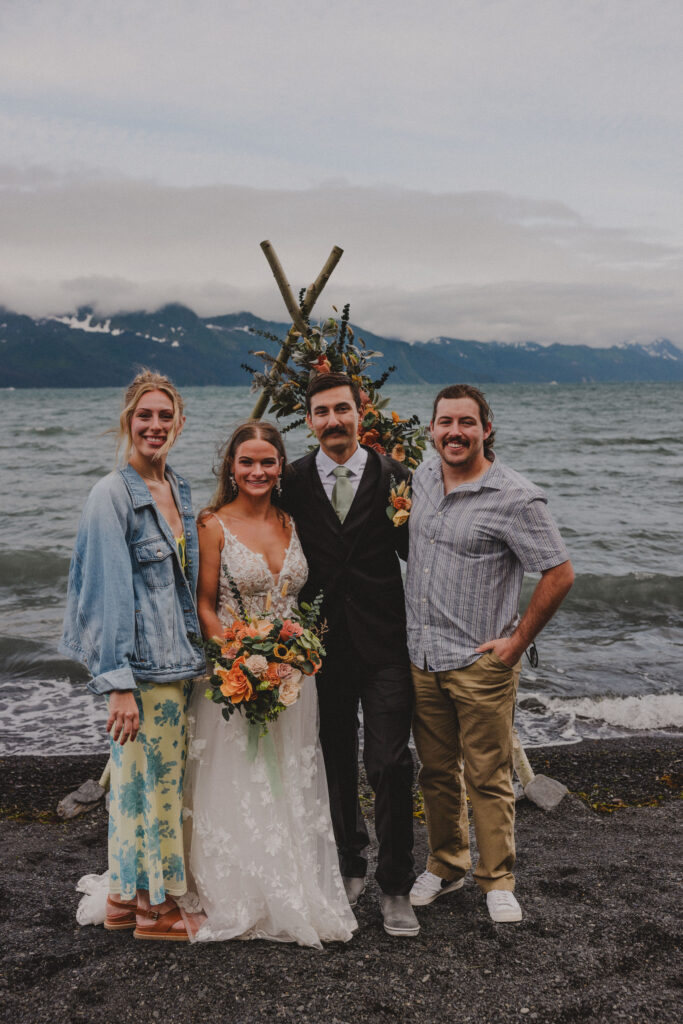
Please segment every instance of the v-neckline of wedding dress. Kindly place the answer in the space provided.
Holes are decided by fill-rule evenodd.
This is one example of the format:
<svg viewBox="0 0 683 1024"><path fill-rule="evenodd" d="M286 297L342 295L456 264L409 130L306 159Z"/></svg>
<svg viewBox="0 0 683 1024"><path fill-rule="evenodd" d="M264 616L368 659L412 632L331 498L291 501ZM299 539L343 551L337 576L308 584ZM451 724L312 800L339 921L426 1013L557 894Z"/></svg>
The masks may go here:
<svg viewBox="0 0 683 1024"><path fill-rule="evenodd" d="M277 574L273 573L264 555L260 552L255 551L248 546L237 537L226 525L223 520L219 520L225 533L230 537L231 541L238 545L251 555L261 560L272 580L275 588L279 587L279 582L287 565L292 547L294 538L295 530L294 523L290 519L290 540L285 550L281 568Z"/></svg>

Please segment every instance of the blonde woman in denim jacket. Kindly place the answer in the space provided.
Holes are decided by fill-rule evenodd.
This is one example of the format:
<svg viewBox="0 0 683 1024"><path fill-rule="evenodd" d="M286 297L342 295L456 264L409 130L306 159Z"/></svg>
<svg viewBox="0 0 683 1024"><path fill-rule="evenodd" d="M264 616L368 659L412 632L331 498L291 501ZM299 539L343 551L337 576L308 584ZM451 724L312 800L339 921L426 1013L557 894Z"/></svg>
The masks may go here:
<svg viewBox="0 0 683 1024"><path fill-rule="evenodd" d="M127 388L120 420L119 443L125 441L125 466L97 482L85 504L71 562L62 651L85 664L93 676L88 686L94 693L107 695L111 758L111 793L109 839L109 891L104 925L111 930L135 929L135 938L187 941L187 929L175 902L186 890L181 813L186 751L186 713L192 678L205 673L204 653L190 642L188 634L200 634L195 604L199 546L188 484L166 465L166 458L185 421L181 396L167 377L145 370Z"/></svg>

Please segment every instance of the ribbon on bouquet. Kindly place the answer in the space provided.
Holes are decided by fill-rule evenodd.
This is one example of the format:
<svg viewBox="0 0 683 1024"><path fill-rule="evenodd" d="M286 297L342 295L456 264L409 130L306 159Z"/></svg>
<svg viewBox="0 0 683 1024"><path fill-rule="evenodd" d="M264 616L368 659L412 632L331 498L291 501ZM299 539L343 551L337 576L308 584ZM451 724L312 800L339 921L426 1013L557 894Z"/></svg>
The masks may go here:
<svg viewBox="0 0 683 1024"><path fill-rule="evenodd" d="M276 752L272 736L269 731L261 735L260 726L252 722L248 723L247 759L251 762L255 761L258 753L260 740L264 765L272 794L276 799L282 795L282 782L279 769Z"/></svg>

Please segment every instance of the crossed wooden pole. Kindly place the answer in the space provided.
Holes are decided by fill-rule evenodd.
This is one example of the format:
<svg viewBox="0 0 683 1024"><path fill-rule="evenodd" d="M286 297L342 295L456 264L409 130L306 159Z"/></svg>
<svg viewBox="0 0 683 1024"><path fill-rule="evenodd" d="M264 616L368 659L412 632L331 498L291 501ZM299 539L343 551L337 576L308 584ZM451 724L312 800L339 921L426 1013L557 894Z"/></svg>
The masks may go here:
<svg viewBox="0 0 683 1024"><path fill-rule="evenodd" d="M308 288L304 296L301 309L296 301L279 259L271 242L265 239L261 245L292 321L292 325L275 361L271 366L269 375L273 380L280 376L282 369L288 360L291 348L298 336L305 336L309 333L306 321L344 251L338 246L334 246L317 278ZM251 419L260 419L266 410L268 397L264 388L251 413Z"/></svg>

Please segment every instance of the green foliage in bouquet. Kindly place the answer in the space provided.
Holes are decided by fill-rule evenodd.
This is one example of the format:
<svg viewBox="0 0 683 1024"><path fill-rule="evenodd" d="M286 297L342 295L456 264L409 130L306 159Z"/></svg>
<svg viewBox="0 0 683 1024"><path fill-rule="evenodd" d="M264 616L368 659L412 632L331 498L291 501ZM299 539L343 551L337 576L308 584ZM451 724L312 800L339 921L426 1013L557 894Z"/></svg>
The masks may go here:
<svg viewBox="0 0 683 1024"><path fill-rule="evenodd" d="M284 364L278 363L278 372L272 376L268 372L276 362L276 357L263 350L251 352L266 363L265 373L243 363L243 368L253 376L252 391L265 391L269 402L269 411L279 419L294 419L281 428L283 432L305 424L306 390L311 379L316 373L341 372L348 374L360 387L363 404L359 435L361 443L414 468L422 461L426 445L425 432L416 416L402 418L397 411L388 411L392 400L379 394L395 367L391 367L377 378L373 377L371 363L383 354L369 349L361 337L356 338L349 321L349 305L347 304L338 320L332 317L310 328L306 337L296 333L288 351L289 361ZM254 330L255 334L281 347L283 341L270 332Z"/></svg>

